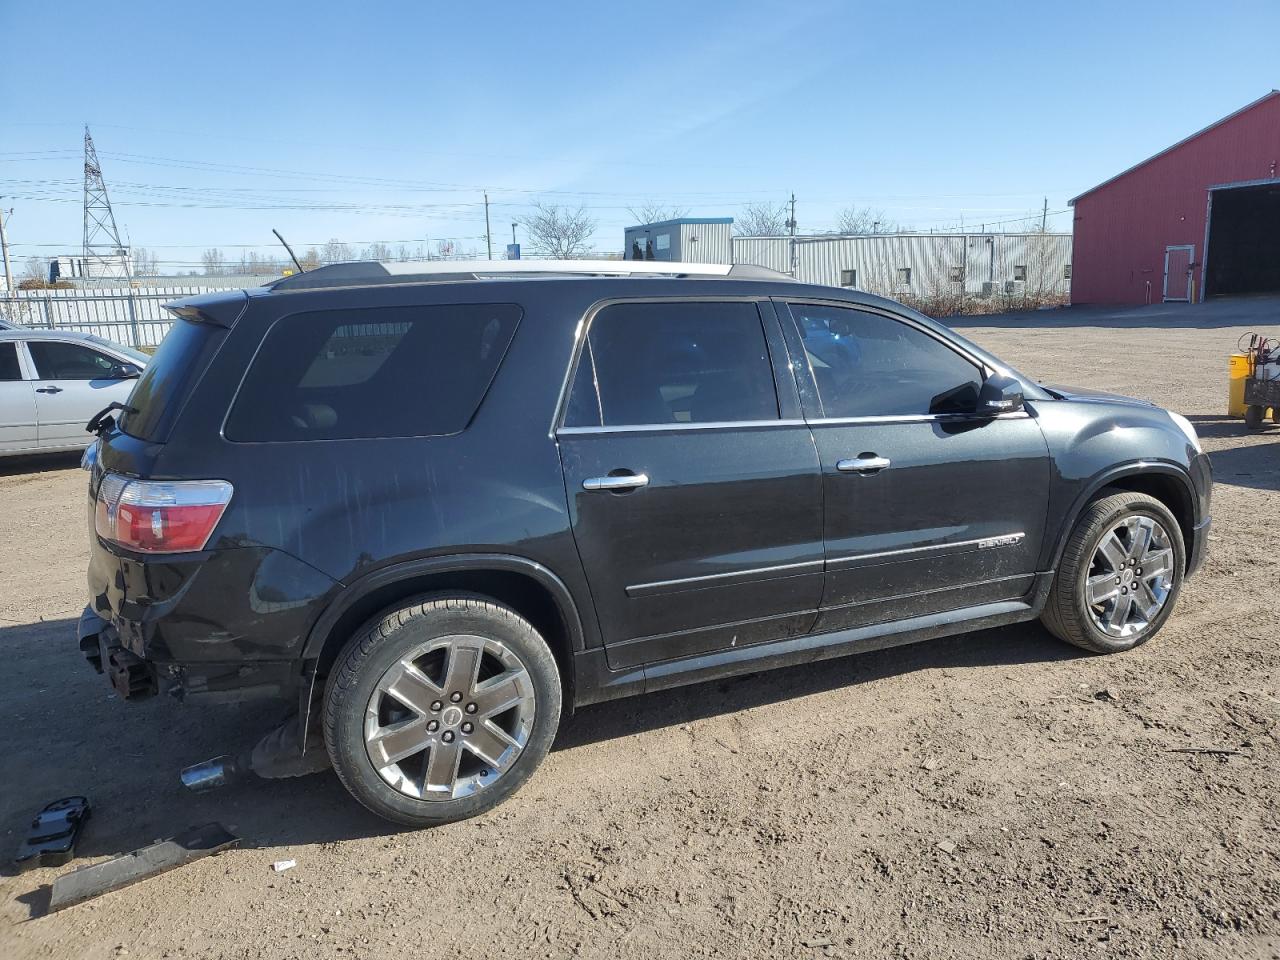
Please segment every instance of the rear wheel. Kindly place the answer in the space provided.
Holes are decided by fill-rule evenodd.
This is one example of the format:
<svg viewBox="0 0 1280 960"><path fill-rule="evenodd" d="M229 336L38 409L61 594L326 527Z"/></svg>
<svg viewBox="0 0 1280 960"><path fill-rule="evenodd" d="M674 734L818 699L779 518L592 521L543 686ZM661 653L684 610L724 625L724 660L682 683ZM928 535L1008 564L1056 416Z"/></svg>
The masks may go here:
<svg viewBox="0 0 1280 960"><path fill-rule="evenodd" d="M352 638L337 660L325 696L325 738L336 771L346 788L370 810L388 819L413 826L427 826L476 816L498 804L527 780L549 750L561 713L561 683L553 654L535 629L514 611L482 597L436 596L421 598L383 616Z"/></svg>
<svg viewBox="0 0 1280 960"><path fill-rule="evenodd" d="M1118 492L1089 503L1069 537L1041 620L1058 638L1098 653L1118 652L1136 647L1154 635L1171 615L1185 570L1185 550L1179 524L1166 507L1157 499L1140 493Z"/></svg>
<svg viewBox="0 0 1280 960"><path fill-rule="evenodd" d="M1262 427L1264 420L1264 408L1259 405L1251 405L1246 408L1244 420L1246 427L1251 430L1256 430Z"/></svg>

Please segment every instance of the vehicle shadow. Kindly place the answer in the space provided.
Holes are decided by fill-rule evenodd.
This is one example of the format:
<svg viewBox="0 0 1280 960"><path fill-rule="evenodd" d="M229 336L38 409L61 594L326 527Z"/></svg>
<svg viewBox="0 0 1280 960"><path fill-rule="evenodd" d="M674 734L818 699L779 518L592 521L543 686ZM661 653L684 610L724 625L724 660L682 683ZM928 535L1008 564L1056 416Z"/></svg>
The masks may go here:
<svg viewBox="0 0 1280 960"><path fill-rule="evenodd" d="M69 795L87 794L94 808L76 849L80 860L124 853L196 825L218 821L243 838L243 846L272 848L393 835L402 830L372 815L350 797L332 772L288 780L251 780L208 793L192 794L178 784L180 768L223 753L244 750L284 717L284 706L179 703L158 697L125 704L83 660L76 645L74 619L0 627L0 653L10 668L0 673L0 729L6 730L8 746L0 755L0 782L5 784L0 830L16 847L33 815L50 801ZM553 749L560 750L919 670L1059 660L1079 654L1048 636L1037 624L1025 624L672 690L583 708L565 723ZM8 861L0 887L24 904L33 918L46 912L49 890L15 876Z"/></svg>
<svg viewBox="0 0 1280 960"><path fill-rule="evenodd" d="M0 476L12 476L22 474L32 474L78 467L82 452L73 452L46 454L29 454L0 457Z"/></svg>
<svg viewBox="0 0 1280 960"><path fill-rule="evenodd" d="M1275 429L1270 442L1256 442L1224 449L1210 451L1210 459L1213 466L1215 483L1237 486L1269 491L1280 491L1280 429Z"/></svg>

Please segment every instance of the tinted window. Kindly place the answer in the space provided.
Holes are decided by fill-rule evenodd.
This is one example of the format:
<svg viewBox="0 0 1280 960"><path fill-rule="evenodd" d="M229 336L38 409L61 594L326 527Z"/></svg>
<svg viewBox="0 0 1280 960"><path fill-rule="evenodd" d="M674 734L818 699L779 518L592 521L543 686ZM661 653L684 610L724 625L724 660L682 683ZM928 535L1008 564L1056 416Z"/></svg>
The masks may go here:
<svg viewBox="0 0 1280 960"><path fill-rule="evenodd" d="M28 349L34 363L38 379L78 380L89 380L109 377L113 369L119 365L119 361L95 350L76 344L62 342L37 340L28 342Z"/></svg>
<svg viewBox="0 0 1280 960"><path fill-rule="evenodd" d="M936 339L907 324L880 315L847 308L792 304L791 309L798 322L826 417L896 416L970 412L975 408L983 376L978 367Z"/></svg>
<svg viewBox="0 0 1280 960"><path fill-rule="evenodd" d="M522 311L515 304L383 308L305 313L286 317L273 325L246 375L227 422L226 437L240 441L277 441L445 435L463 430L476 411L512 339Z"/></svg>
<svg viewBox="0 0 1280 960"><path fill-rule="evenodd" d="M16 345L12 343L0 343L0 382L22 380L17 354Z"/></svg>
<svg viewBox="0 0 1280 960"><path fill-rule="evenodd" d="M754 303L625 303L605 308L593 320L569 398L565 426L604 426L768 420L779 418L776 392L762 325Z"/></svg>
<svg viewBox="0 0 1280 960"><path fill-rule="evenodd" d="M206 367L227 333L225 329L211 324L178 319L169 330L155 354L147 363L128 400L129 408L122 413L118 424L125 433L149 441L163 442L193 386Z"/></svg>

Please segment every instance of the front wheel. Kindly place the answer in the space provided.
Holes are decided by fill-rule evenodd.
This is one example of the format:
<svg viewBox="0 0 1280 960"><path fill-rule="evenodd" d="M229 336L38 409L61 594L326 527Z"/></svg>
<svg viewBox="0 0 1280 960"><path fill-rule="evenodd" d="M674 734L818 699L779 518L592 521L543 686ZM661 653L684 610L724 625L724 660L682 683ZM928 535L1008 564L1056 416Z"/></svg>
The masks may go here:
<svg viewBox="0 0 1280 960"><path fill-rule="evenodd" d="M325 740L334 767L344 785L365 806L386 819L412 826L428 826L472 817L497 805L526 781L546 755L557 730L561 711L561 683L555 659L546 642L522 616L482 596L436 596L420 598L378 618L354 636L339 656L327 686L324 711Z"/></svg>
<svg viewBox="0 0 1280 960"><path fill-rule="evenodd" d="M1152 637L1171 615L1186 569L1184 541L1177 521L1161 501L1140 493L1119 492L1089 503L1069 537L1041 619L1045 626L1059 638L1093 652L1110 653L1132 649Z"/></svg>

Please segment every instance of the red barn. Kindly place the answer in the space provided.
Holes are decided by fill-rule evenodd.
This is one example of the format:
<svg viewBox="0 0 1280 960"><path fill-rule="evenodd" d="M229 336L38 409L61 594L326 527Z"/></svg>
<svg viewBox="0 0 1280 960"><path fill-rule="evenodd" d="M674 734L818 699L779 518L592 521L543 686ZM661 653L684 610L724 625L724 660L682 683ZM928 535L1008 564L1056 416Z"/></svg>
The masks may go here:
<svg viewBox="0 0 1280 960"><path fill-rule="evenodd" d="M1071 298L1073 303L1116 304L1203 300L1207 296L1280 291L1280 90L1267 95L1069 201L1074 209Z"/></svg>

